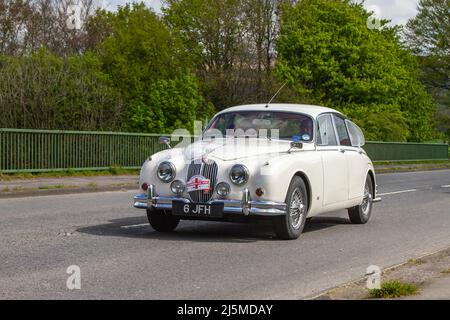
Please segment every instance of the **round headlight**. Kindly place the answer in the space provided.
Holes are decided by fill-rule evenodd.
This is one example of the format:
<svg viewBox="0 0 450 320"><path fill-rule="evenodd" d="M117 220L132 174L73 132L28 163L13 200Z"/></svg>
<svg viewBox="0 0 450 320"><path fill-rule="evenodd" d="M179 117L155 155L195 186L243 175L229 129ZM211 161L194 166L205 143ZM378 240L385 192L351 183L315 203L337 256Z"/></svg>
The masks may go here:
<svg viewBox="0 0 450 320"><path fill-rule="evenodd" d="M178 180L175 180L171 185L171 190L174 194L181 195L185 190L185 185L182 181Z"/></svg>
<svg viewBox="0 0 450 320"><path fill-rule="evenodd" d="M243 185L248 181L249 177L249 173L248 168L243 165L239 164L232 166L230 173L230 179L234 184L239 185Z"/></svg>
<svg viewBox="0 0 450 320"><path fill-rule="evenodd" d="M164 182L167 183L171 182L175 177L176 172L175 167L171 162L166 161L161 163L158 167L157 174L159 179Z"/></svg>
<svg viewBox="0 0 450 320"><path fill-rule="evenodd" d="M220 182L222 183L217 184L216 188L216 192L218 196L222 199L223 199L227 198L230 192L230 186L229 184L225 182Z"/></svg>

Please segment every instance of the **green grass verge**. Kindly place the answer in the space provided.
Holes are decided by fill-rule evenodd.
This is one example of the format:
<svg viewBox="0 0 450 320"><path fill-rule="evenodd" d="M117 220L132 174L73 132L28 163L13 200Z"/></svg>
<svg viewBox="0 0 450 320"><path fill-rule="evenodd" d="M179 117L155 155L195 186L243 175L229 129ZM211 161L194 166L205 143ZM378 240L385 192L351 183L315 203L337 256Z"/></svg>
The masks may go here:
<svg viewBox="0 0 450 320"><path fill-rule="evenodd" d="M369 290L369 298L397 298L405 296L409 296L414 295L418 293L418 289L416 285L407 283L403 283L399 281L387 281L382 284L380 289L373 289Z"/></svg>
<svg viewBox="0 0 450 320"><path fill-rule="evenodd" d="M387 162L374 162L375 170L376 168L377 173L384 173L397 172L397 171L401 172L429 170L438 169L450 169L450 160L431 160L429 161L409 161Z"/></svg>
<svg viewBox="0 0 450 320"><path fill-rule="evenodd" d="M419 265L424 263L426 262L422 259L411 259L406 262L410 265Z"/></svg>
<svg viewBox="0 0 450 320"><path fill-rule="evenodd" d="M11 180L24 179L47 178L79 177L100 176L129 175L138 175L140 170L134 169L126 169L119 167L112 167L107 170L99 171L86 171L69 169L65 171L35 173L14 173L8 174L4 173L0 173L0 180L6 181ZM374 166L384 166L407 165L430 164L435 164L437 168L446 167L450 167L450 160L433 160L429 161L414 161L374 162ZM389 168L389 170L404 170L409 168L402 167L394 168Z"/></svg>
<svg viewBox="0 0 450 320"><path fill-rule="evenodd" d="M450 160L430 160L428 161L375 161L374 164L376 166L398 165L412 165L419 164L417 165L424 164L450 164Z"/></svg>
<svg viewBox="0 0 450 320"><path fill-rule="evenodd" d="M64 171L53 172L31 173L12 173L10 174L0 173L0 180L8 181L9 180L27 179L46 178L52 178L75 177L103 176L126 175L138 175L140 170L130 169L126 169L118 167L113 167L109 169L101 171L76 171L71 169Z"/></svg>
<svg viewBox="0 0 450 320"><path fill-rule="evenodd" d="M73 188L77 186L66 186L61 184L59 185L51 185L39 186L38 189L41 190L52 190L56 189Z"/></svg>
<svg viewBox="0 0 450 320"><path fill-rule="evenodd" d="M450 274L450 267L449 269L441 271L442 274Z"/></svg>
<svg viewBox="0 0 450 320"><path fill-rule="evenodd" d="M53 185L43 185L35 187L29 188L19 187L9 188L11 187L0 188L0 191L3 192L8 193L13 192L18 193L23 192L27 192L39 190L49 190L70 189L74 189L87 188L94 189L98 188L98 184L93 182L83 185L65 185L61 184ZM117 184L112 184L108 186L110 187L114 187L121 188L130 187L130 184L122 183L115 183Z"/></svg>

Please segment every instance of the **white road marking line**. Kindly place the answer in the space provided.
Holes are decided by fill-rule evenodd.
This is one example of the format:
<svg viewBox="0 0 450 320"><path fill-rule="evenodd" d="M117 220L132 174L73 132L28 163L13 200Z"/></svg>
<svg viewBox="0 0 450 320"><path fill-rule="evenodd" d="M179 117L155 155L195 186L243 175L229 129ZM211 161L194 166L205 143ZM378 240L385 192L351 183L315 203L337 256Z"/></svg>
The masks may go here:
<svg viewBox="0 0 450 320"><path fill-rule="evenodd" d="M442 188L450 188L450 185L444 185L442 186L440 187Z"/></svg>
<svg viewBox="0 0 450 320"><path fill-rule="evenodd" d="M397 194L408 193L415 192L418 190L416 189L410 189L412 190L407 190L392 192L380 194L378 195L381 196L392 195Z"/></svg>
<svg viewBox="0 0 450 320"><path fill-rule="evenodd" d="M131 228L135 228L139 227L148 226L149 224L150 223L147 223L143 224L131 225L125 226L121 226L121 228L127 229Z"/></svg>

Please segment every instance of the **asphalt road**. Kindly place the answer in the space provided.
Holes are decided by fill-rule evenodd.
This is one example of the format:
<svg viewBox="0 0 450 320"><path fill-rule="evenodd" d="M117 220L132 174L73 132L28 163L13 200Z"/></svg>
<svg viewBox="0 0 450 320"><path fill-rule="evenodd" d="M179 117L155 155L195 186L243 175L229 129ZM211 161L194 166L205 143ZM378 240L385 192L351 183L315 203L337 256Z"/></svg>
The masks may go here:
<svg viewBox="0 0 450 320"><path fill-rule="evenodd" d="M296 241L280 241L274 238L270 225L258 224L249 225L201 222L182 222L175 233L168 235L157 234L146 222L145 212L131 208L132 192L116 192L7 199L0 199L0 298L5 299L87 299L105 298L132 299L292 299L310 297L324 290L362 277L369 265L391 266L450 246L450 170L429 172L389 174L378 176L379 191L383 194L383 202L375 206L371 222L363 226L349 224L345 210L315 218L309 222L303 235ZM81 290L68 291L66 268L77 264L81 269Z"/></svg>

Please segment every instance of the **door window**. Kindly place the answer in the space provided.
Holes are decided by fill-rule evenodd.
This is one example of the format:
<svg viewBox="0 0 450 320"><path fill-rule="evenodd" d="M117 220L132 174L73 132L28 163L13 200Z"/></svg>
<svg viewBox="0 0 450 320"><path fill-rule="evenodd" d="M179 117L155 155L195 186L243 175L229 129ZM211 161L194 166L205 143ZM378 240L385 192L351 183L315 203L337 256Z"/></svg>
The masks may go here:
<svg viewBox="0 0 450 320"><path fill-rule="evenodd" d="M352 122L348 120L346 120L346 122L352 146L357 147L361 147L365 145L365 139L364 135L362 131L357 125Z"/></svg>
<svg viewBox="0 0 450 320"><path fill-rule="evenodd" d="M318 117L318 125L319 129L318 140L318 145L323 146L336 146L337 144L336 136L331 116L330 114L325 114Z"/></svg>
<svg viewBox="0 0 450 320"><path fill-rule="evenodd" d="M340 145L347 146L352 146L350 139L344 119L338 116L334 115L334 118L337 132L340 144Z"/></svg>

